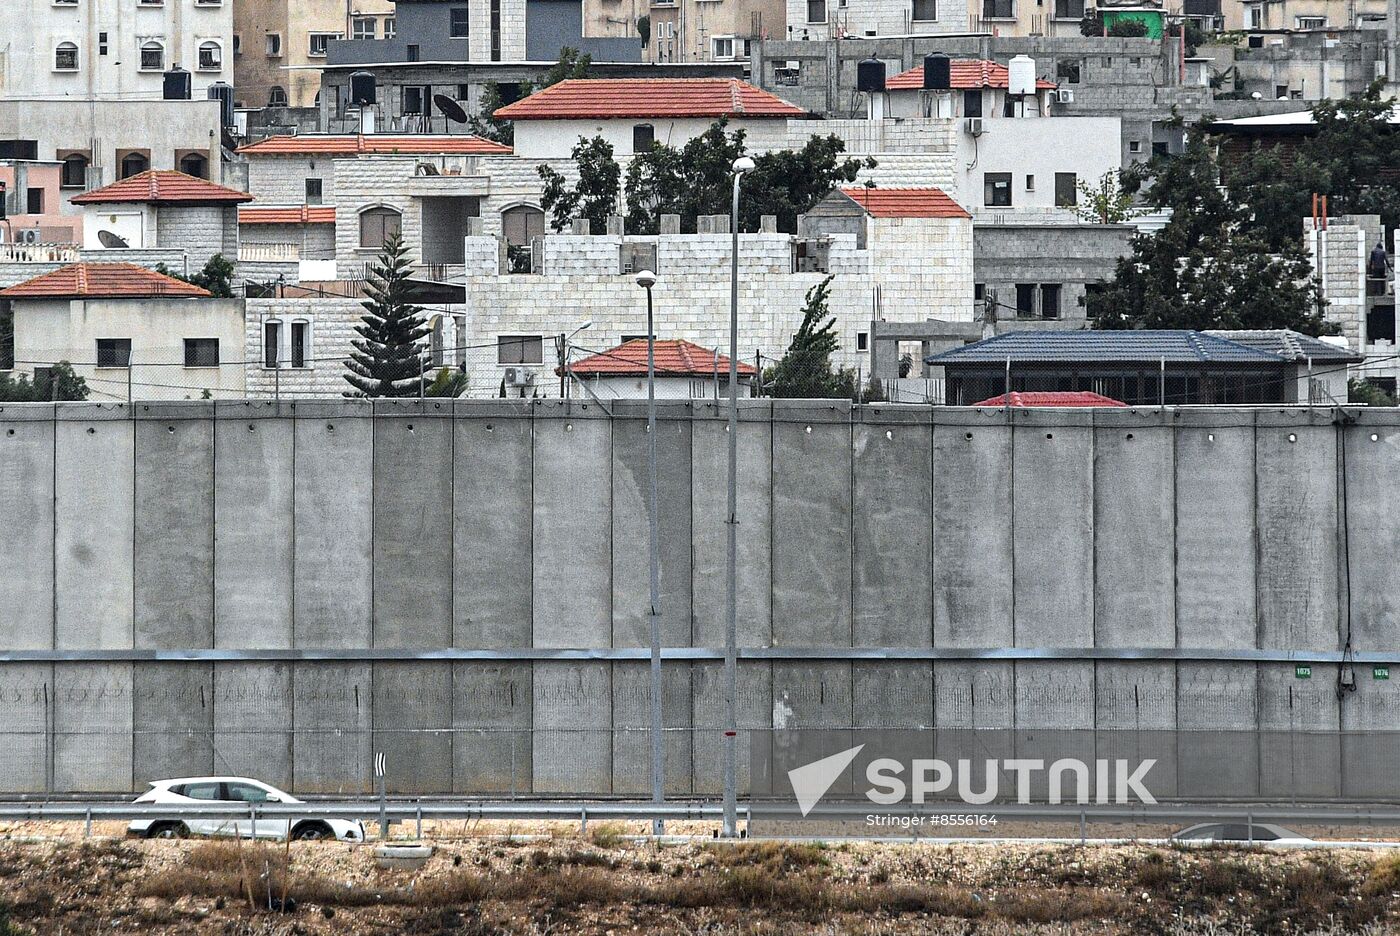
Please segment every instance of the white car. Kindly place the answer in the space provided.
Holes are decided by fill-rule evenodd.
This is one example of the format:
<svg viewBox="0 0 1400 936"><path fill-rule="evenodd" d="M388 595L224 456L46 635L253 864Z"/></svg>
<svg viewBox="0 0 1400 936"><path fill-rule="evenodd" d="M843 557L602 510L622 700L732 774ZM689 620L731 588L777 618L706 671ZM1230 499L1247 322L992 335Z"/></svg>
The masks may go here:
<svg viewBox="0 0 1400 936"><path fill-rule="evenodd" d="M1287 845L1308 843L1312 840L1296 832L1275 824L1255 822L1251 825L1243 822L1205 823L1185 828L1171 835L1169 840L1175 843L1250 843Z"/></svg>
<svg viewBox="0 0 1400 936"><path fill-rule="evenodd" d="M150 838L182 838L192 835L250 837L280 839L290 836L294 840L335 840L359 843L365 841L365 829L361 821L315 817L258 817L255 826L249 819L215 818L171 818L138 819L129 824L127 835ZM149 790L136 799L137 803L195 804L218 802L253 803L297 803L302 802L288 793L257 780L239 777L197 777L151 781Z"/></svg>

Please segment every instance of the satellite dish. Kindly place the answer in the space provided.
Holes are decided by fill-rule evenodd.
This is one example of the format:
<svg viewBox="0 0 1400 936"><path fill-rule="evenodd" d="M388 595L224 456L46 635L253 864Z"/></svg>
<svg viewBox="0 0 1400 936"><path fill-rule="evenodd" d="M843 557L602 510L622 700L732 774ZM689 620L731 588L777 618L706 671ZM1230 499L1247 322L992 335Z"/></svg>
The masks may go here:
<svg viewBox="0 0 1400 936"><path fill-rule="evenodd" d="M104 229L98 231L98 238L104 248L127 248L130 246L128 240L110 231Z"/></svg>
<svg viewBox="0 0 1400 936"><path fill-rule="evenodd" d="M442 114L451 120L460 123L467 123L469 118L465 111L458 102L443 94L436 94L433 98L434 103Z"/></svg>

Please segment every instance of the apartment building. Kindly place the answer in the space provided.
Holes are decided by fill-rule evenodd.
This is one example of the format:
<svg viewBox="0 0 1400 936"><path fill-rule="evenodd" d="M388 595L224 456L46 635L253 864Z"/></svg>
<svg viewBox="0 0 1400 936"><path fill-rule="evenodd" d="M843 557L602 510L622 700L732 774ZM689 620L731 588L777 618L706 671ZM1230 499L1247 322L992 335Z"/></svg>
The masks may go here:
<svg viewBox="0 0 1400 936"><path fill-rule="evenodd" d="M393 40L397 30L396 5L388 0L357 0L351 4L335 0L239 0L234 9L233 32L233 72L237 106L250 108L269 107L313 108L320 91L320 67L327 62L330 44L339 40L372 41Z"/></svg>
<svg viewBox="0 0 1400 936"><path fill-rule="evenodd" d="M209 84L233 81L233 0L8 0L0 6L0 99L55 100L114 100L160 99L165 72L178 67L189 72L194 97L204 98Z"/></svg>
<svg viewBox="0 0 1400 936"><path fill-rule="evenodd" d="M784 37L787 18L787 0L583 0L583 32L586 37L634 37L641 44L639 21L647 17L647 33L643 60L657 63L748 61L754 41Z"/></svg>
<svg viewBox="0 0 1400 936"><path fill-rule="evenodd" d="M1388 3L1383 0L1262 0L1220 0L1224 29L1234 31L1373 29L1382 30L1386 28Z"/></svg>

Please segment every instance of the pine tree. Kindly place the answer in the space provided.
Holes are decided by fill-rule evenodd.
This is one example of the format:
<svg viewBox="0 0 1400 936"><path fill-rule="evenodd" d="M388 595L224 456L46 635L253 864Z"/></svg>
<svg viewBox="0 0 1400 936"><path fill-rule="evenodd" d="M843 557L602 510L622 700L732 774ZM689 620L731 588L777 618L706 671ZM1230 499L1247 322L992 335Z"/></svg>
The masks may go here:
<svg viewBox="0 0 1400 936"><path fill-rule="evenodd" d="M422 314L424 310L406 300L410 267L407 250L397 233L386 242L367 278L365 313L354 330L360 337L351 341L355 351L347 361L345 378L356 390L345 395L360 397L399 397L418 396L429 357L421 340L430 333Z"/></svg>
<svg viewBox="0 0 1400 936"><path fill-rule="evenodd" d="M802 322L783 357L765 376L764 384L772 397L799 398L850 398L854 390L854 375L844 371L833 374L830 357L839 347L834 318L829 311L828 298L832 277L828 277L806 293Z"/></svg>

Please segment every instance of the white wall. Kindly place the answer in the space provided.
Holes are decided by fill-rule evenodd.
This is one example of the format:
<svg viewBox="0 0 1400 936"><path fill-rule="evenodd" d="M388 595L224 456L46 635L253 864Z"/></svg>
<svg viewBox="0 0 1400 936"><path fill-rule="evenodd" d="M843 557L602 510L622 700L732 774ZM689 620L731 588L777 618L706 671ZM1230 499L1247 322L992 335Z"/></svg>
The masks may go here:
<svg viewBox="0 0 1400 936"><path fill-rule="evenodd" d="M826 23L809 23L809 0L787 0L787 38L797 40L805 38L816 41L844 35L862 37L871 31L880 36L905 35L915 32L919 35L960 33L968 30L968 3L957 0L939 0L936 19L929 21L912 21L912 0L848 0L843 4L835 0L826 0Z"/></svg>
<svg viewBox="0 0 1400 936"><path fill-rule="evenodd" d="M981 221L1026 220L1075 222L1073 210L1055 207L1055 172L1072 172L1092 186L1105 172L1121 169L1121 120L1115 117L1056 117L1049 119L1002 119L983 122L984 132L979 138L958 130L958 173L953 196ZM1012 172L1012 204L1009 209L984 206L984 177L985 173ZM1027 191L1026 176L1034 175L1034 191Z"/></svg>
<svg viewBox="0 0 1400 936"><path fill-rule="evenodd" d="M715 122L715 118L639 119L620 120L522 120L515 123L514 152L519 157L542 159L567 159L580 137L590 139L600 135L614 147L614 157L633 156L633 128L638 124L649 123L653 126L656 141L679 149L691 139L702 134ZM727 127L728 132L743 128L749 138L764 136L787 125L786 118L730 118Z"/></svg>

